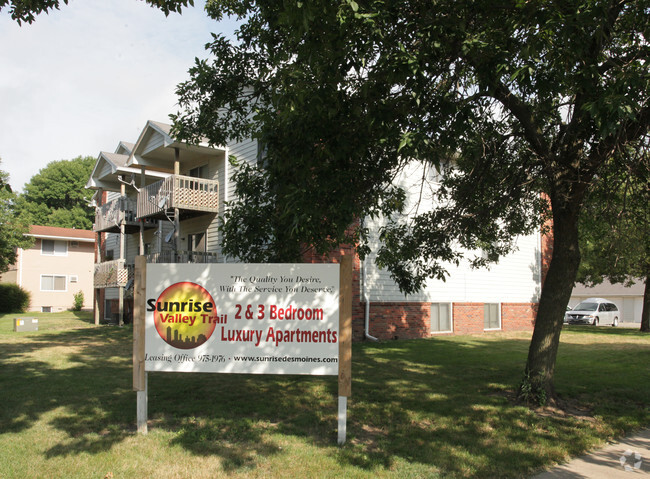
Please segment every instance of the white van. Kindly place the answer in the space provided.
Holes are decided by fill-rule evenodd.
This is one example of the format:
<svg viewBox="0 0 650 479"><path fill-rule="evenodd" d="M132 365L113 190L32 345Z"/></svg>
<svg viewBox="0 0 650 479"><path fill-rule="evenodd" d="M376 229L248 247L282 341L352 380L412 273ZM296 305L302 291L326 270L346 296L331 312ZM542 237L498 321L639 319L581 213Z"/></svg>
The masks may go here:
<svg viewBox="0 0 650 479"><path fill-rule="evenodd" d="M576 306L572 310L565 312L565 322L571 324L576 324L607 325L618 326L620 314L619 310L613 302L602 298L588 298Z"/></svg>

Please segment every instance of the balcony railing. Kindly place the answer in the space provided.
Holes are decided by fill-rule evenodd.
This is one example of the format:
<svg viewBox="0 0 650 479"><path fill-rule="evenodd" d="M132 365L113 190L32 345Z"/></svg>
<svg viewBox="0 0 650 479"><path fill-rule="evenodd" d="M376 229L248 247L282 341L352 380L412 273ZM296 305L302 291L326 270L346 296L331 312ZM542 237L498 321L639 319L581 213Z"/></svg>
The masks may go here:
<svg viewBox="0 0 650 479"><path fill-rule="evenodd" d="M150 254L146 256L146 262L149 263L217 263L217 253L211 252L183 251L165 251L163 252Z"/></svg>
<svg viewBox="0 0 650 479"><path fill-rule="evenodd" d="M110 288L125 287L127 290L127 297L132 294L132 289L134 273L134 264L126 264L125 259L119 259L95 264L94 277L94 288ZM194 263L198 264L209 263L217 263L218 254L214 252L180 251L166 251L158 253L154 253L146 255L146 263Z"/></svg>
<svg viewBox="0 0 650 479"><path fill-rule="evenodd" d="M173 208L197 212L218 212L218 181L179 175L172 175L162 180L141 189L138 195L137 208L137 218L143 218L163 215L165 211Z"/></svg>
<svg viewBox="0 0 650 479"><path fill-rule="evenodd" d="M95 232L119 232L122 220L124 220L127 231L130 232L139 228L139 222L136 217L137 203L136 199L122 196L96 208L95 221L93 228ZM157 226L154 221L144 219L145 227L149 228Z"/></svg>
<svg viewBox="0 0 650 479"><path fill-rule="evenodd" d="M129 278L129 272L124 259L119 259L95 264L94 277L94 288L101 288L124 287L127 285Z"/></svg>

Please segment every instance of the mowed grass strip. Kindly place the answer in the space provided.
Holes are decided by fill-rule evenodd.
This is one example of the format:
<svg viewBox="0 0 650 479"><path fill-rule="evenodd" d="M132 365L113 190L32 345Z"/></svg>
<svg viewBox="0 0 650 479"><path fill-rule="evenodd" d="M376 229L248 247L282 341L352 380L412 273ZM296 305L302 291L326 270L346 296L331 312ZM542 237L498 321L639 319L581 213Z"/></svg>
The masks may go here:
<svg viewBox="0 0 650 479"><path fill-rule="evenodd" d="M131 351L132 337L131 327L95 327L88 313L60 313L56 315L31 315L39 318L39 332L13 333L13 314L0 317L0 478L46 477L55 478L125 478L400 477L523 477L650 423L650 336L629 329L569 327L563 331L556 372L556 390L570 408L570 414L550 408L535 410L514 403L513 395L521 376L531 335L498 333L478 336L439 337L423 340L354 344L353 349L353 381L348 413L348 441L344 447L337 447L337 378L323 377L149 373L149 435L135 434L136 397L132 389Z"/></svg>

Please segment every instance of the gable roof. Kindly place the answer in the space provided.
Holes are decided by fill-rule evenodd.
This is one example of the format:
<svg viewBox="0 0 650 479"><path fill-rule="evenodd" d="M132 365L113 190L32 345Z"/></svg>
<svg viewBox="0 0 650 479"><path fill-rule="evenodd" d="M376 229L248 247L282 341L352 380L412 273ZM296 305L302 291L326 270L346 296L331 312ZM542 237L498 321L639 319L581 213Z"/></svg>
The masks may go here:
<svg viewBox="0 0 650 479"><path fill-rule="evenodd" d="M173 171L175 159L175 150L179 150L180 154L179 160L187 169L207 163L209 157L224 155L226 148L217 146L211 148L205 140L199 144L190 144L171 137L172 126L165 123L149 120L142 131L127 161L127 166L135 166L142 165L154 169L159 169L165 171Z"/></svg>
<svg viewBox="0 0 650 479"><path fill-rule="evenodd" d="M38 238L51 239L70 240L84 242L95 242L95 232L88 230L82 230L71 228L54 227L50 226L30 225L30 232L25 236L30 236Z"/></svg>
<svg viewBox="0 0 650 479"><path fill-rule="evenodd" d="M133 143L122 141L119 142L117 149L116 147L115 153L120 154L130 155L135 145Z"/></svg>
<svg viewBox="0 0 650 479"><path fill-rule="evenodd" d="M100 152L92 172L85 187L92 189L97 189L102 188L109 191L120 191L121 183L118 177L122 176L123 178L139 176L141 172L140 168L130 167L126 166L129 156L125 154ZM145 172L147 184L169 176L169 174L160 172L150 171ZM120 145L125 143L121 141Z"/></svg>

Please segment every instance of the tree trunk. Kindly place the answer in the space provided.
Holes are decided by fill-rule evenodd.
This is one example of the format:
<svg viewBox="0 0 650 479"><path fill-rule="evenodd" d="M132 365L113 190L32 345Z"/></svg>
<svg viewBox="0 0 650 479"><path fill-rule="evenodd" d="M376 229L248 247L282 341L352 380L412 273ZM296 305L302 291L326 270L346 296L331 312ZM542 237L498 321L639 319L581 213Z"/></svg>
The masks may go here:
<svg viewBox="0 0 650 479"><path fill-rule="evenodd" d="M530 402L542 404L555 398L553 377L560 336L567 305L569 301L580 262L577 221L578 211L567 201L562 209L553 206L553 254L543 286L532 338L530 344L524 379L519 391L520 398Z"/></svg>
<svg viewBox="0 0 650 479"><path fill-rule="evenodd" d="M641 324L640 331L645 332L650 332L650 274L646 276L644 293L642 314L641 319Z"/></svg>

